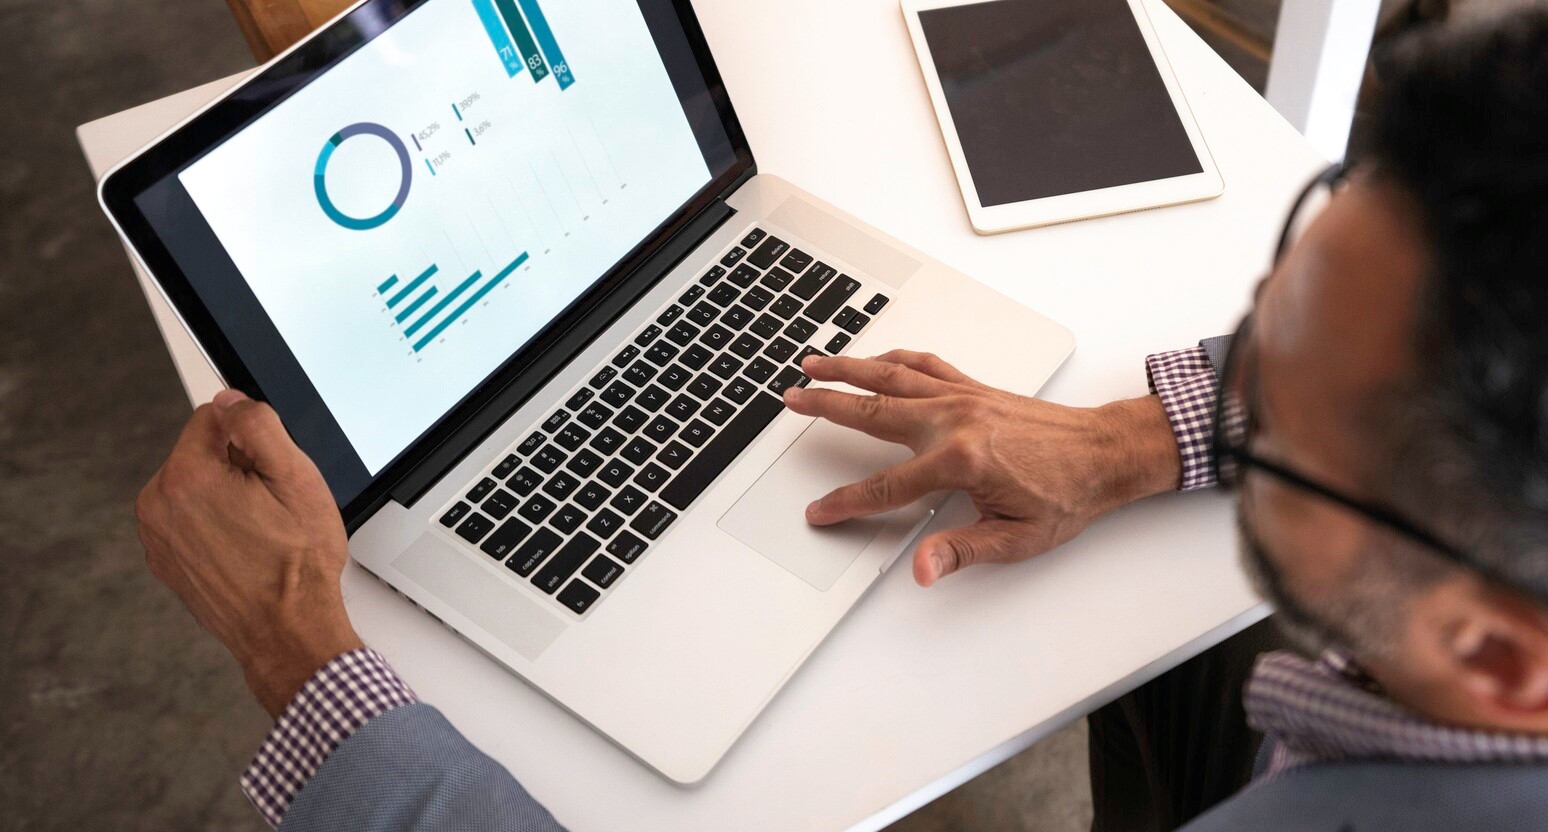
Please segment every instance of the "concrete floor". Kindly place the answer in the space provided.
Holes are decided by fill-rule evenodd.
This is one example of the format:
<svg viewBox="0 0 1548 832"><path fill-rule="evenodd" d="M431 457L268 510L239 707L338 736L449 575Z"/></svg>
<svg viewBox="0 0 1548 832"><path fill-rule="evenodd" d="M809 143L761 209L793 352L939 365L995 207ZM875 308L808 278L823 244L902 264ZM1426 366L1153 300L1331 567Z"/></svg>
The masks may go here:
<svg viewBox="0 0 1548 832"><path fill-rule="evenodd" d="M224 4L215 0L0 0L0 83L7 117L0 121L0 364L0 787L1 827L12 830L260 830L265 828L237 789L236 778L270 723L249 697L234 664L144 569L131 511L134 494L160 461L187 415L187 404L119 246L95 204L92 183L73 139L74 125L248 67L252 62ZM1076 724L897 824L896 830L1080 830L1090 827L1083 724Z"/></svg>

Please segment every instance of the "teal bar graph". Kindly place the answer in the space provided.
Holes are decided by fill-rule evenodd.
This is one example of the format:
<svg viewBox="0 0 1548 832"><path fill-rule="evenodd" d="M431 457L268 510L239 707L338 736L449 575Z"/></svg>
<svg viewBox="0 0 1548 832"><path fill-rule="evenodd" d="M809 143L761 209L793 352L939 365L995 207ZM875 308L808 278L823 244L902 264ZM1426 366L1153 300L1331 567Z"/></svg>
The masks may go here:
<svg viewBox="0 0 1548 832"><path fill-rule="evenodd" d="M439 313L449 305L467 289L481 277L481 272L475 270L473 274L455 288L445 297L404 331L405 337L411 337L422 328Z"/></svg>
<svg viewBox="0 0 1548 832"><path fill-rule="evenodd" d="M395 319L399 324L412 315L438 292L437 287L432 286L411 304L396 315Z"/></svg>
<svg viewBox="0 0 1548 832"><path fill-rule="evenodd" d="M550 74L530 31L524 21L513 0L494 0L499 13L506 23L518 49L521 54L534 82L539 82Z"/></svg>
<svg viewBox="0 0 1548 832"><path fill-rule="evenodd" d="M535 37L551 68L561 90L566 89L574 83L574 77L561 52L557 41L537 0L519 0L521 9L525 15Z"/></svg>
<svg viewBox="0 0 1548 832"><path fill-rule="evenodd" d="M437 272L438 266L432 263L432 265L386 302L389 308L394 308L408 296L416 290L429 278Z"/></svg>
<svg viewBox="0 0 1548 832"><path fill-rule="evenodd" d="M523 63L493 6L493 0L472 0L475 9L497 54L509 76L514 77L522 71Z"/></svg>
<svg viewBox="0 0 1548 832"><path fill-rule="evenodd" d="M414 344L413 349L417 353L430 343L465 312L479 302L484 296L524 263L528 258L528 253L524 252L481 287L470 297L442 320L426 335ZM481 275L477 271L445 300L440 303L425 318L431 317L454 298L471 283ZM412 329L405 334L413 335Z"/></svg>
<svg viewBox="0 0 1548 832"><path fill-rule="evenodd" d="M379 285L377 290L378 294L383 294L398 282L398 278L397 275L393 275Z"/></svg>

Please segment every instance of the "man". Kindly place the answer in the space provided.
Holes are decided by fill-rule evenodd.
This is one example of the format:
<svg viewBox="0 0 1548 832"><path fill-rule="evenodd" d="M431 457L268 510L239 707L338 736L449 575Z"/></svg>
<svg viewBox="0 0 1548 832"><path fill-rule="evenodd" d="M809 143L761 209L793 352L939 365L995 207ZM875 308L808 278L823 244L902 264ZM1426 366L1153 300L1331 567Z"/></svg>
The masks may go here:
<svg viewBox="0 0 1548 832"><path fill-rule="evenodd" d="M1548 827L1548 279L1548 12L1537 10L1481 30L1408 42L1386 73L1371 155L1350 173L1324 174L1299 205L1249 321L1231 342L1149 358L1154 395L1093 409L1071 409L987 388L931 356L898 351L872 360L810 358L803 367L815 380L847 382L874 395L791 389L788 407L910 446L914 459L816 500L806 512L810 523L835 524L950 488L967 491L984 517L972 526L927 537L914 555L914 576L923 587L979 562L1024 560L1074 537L1097 516L1151 494L1224 482L1237 487L1245 564L1286 625L1306 646L1338 648L1315 663L1281 651L1260 658L1245 691L1248 719L1267 736L1253 783L1195 819L1246 779L1254 738L1221 718L1234 713L1240 639L1114 704L1092 720L1097 827L1212 830L1519 829ZM556 822L502 769L465 740L360 643L345 614L338 585L347 543L323 481L267 407L228 390L198 412L137 505L150 567L237 657L257 698L279 722L241 783L265 817L286 829L558 829Z"/></svg>

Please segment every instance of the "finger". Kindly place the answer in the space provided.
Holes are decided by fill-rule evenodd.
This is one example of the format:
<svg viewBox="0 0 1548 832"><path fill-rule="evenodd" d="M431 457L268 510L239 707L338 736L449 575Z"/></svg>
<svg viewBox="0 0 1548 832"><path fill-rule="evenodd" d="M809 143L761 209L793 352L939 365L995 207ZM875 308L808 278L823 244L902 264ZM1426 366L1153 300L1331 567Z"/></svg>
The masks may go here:
<svg viewBox="0 0 1548 832"><path fill-rule="evenodd" d="M953 473L946 469L940 456L932 454L914 458L899 465L880 471L861 481L838 488L810 504L806 511L806 519L814 525L825 526L853 518L885 512L911 503L933 492L948 488Z"/></svg>
<svg viewBox="0 0 1548 832"><path fill-rule="evenodd" d="M837 356L819 356L813 355L803 361L801 369L815 380L841 382L873 392L897 397L918 398L946 395L953 391L940 380L927 376L902 364Z"/></svg>
<svg viewBox="0 0 1548 832"><path fill-rule="evenodd" d="M267 404L254 401L238 391L226 389L214 399L214 412L227 441L234 452L229 457L233 462L244 461L250 463L250 470L267 480L294 480L306 469L306 457L289 435L274 410Z"/></svg>
<svg viewBox="0 0 1548 832"><path fill-rule="evenodd" d="M875 357L874 361L897 364L907 367L925 375L954 384L966 384L980 387L984 386L934 354L900 349L896 349Z"/></svg>
<svg viewBox="0 0 1548 832"><path fill-rule="evenodd" d="M887 396L859 395L824 389L807 389L792 386L785 391L784 400L787 407L796 413L826 419L836 424L864 432L882 440L905 445L917 436L921 427L933 423L934 418L929 411L929 406L921 400L895 398Z"/></svg>
<svg viewBox="0 0 1548 832"><path fill-rule="evenodd" d="M941 578L968 566L983 563L1017 561L1029 555L1030 548L1027 542L1027 524L1006 520L981 519L972 525L933 534L921 542L915 553L914 572L916 580L921 586L929 587Z"/></svg>

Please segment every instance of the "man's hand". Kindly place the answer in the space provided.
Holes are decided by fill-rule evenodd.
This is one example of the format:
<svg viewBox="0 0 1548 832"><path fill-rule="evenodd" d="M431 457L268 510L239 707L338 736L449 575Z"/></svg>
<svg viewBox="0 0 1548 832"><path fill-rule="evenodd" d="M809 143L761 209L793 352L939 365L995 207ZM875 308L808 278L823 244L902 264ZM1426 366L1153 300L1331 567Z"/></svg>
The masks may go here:
<svg viewBox="0 0 1548 832"><path fill-rule="evenodd" d="M1095 409L1070 408L1020 396L980 384L933 355L899 350L869 360L812 356L801 367L815 380L843 382L876 394L869 397L824 389L789 388L784 399L792 411L822 418L910 448L913 459L830 493L808 506L807 521L820 526L887 511L942 490L965 490L982 516L974 525L933 534L922 541L914 555L914 578L924 587L963 567L977 563L1019 561L1041 553L1073 538L1099 515L1142 497L1176 488L1180 477L1180 458L1167 418L1157 397L1120 401Z"/></svg>
<svg viewBox="0 0 1548 832"><path fill-rule="evenodd" d="M289 437L272 408L229 389L196 410L166 462L143 489L135 506L150 571L179 596L198 622L228 648L243 667L248 685L268 712L276 718L307 678L333 657L362 646L345 613L339 580L347 558L347 541L338 511L321 473Z"/></svg>

